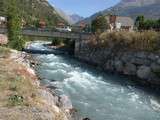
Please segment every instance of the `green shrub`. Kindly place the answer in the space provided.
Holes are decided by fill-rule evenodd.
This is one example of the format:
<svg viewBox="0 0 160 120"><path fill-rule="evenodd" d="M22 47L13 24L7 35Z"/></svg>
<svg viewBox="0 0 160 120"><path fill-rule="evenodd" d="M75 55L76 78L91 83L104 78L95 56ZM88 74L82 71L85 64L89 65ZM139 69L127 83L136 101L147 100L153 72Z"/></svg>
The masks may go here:
<svg viewBox="0 0 160 120"><path fill-rule="evenodd" d="M54 38L52 41L52 45L57 46L57 45L61 45L63 43L63 39L59 38Z"/></svg>
<svg viewBox="0 0 160 120"><path fill-rule="evenodd" d="M158 70L154 71L154 74L160 78L160 69L156 69Z"/></svg>
<svg viewBox="0 0 160 120"><path fill-rule="evenodd" d="M13 95L9 97L9 105L12 106L22 105L23 103L23 96L15 95Z"/></svg>

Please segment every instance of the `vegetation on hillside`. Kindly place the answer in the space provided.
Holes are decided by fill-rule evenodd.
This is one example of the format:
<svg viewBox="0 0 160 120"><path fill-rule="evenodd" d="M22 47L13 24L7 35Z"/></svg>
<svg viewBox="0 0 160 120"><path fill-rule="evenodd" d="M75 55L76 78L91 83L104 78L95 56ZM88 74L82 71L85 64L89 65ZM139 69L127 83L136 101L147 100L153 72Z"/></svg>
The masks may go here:
<svg viewBox="0 0 160 120"><path fill-rule="evenodd" d="M17 7L21 16L22 16L22 19L26 22L27 26L36 26L39 21L42 20L46 22L47 26L53 26L57 24L59 22L64 22L65 24L65 20L59 16L52 6L45 0L16 0L18 6ZM0 16L7 16L7 5L10 4L12 4L8 1L10 0L1 0L0 3Z"/></svg>

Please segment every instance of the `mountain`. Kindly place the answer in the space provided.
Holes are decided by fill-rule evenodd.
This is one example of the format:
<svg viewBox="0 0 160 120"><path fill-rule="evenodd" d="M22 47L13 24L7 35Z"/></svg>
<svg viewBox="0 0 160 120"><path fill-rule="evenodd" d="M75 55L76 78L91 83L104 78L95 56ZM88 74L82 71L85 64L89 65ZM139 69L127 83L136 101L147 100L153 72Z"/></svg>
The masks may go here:
<svg viewBox="0 0 160 120"><path fill-rule="evenodd" d="M41 20L41 19L45 21L49 26L53 26L60 22L65 22L66 24L66 21L56 12L55 8L51 6L47 0L17 0L17 6L19 9L19 11L23 18L27 23L28 24L30 25L37 21ZM7 9L6 5L9 4L9 0L0 0L0 16L6 15L6 7Z"/></svg>
<svg viewBox="0 0 160 120"><path fill-rule="evenodd" d="M71 24L71 25L76 23L84 19L84 18L76 14L73 14L69 15L62 10L58 8L55 7L55 9L60 16L64 19L70 24ZM54 6L54 5L53 4L53 6Z"/></svg>
<svg viewBox="0 0 160 120"><path fill-rule="evenodd" d="M110 14L114 14L122 16L129 16L133 18L134 19L139 15L143 15L147 18L152 19L159 19L160 17L160 0L121 0L118 4L110 8L106 9L103 11L101 11L87 18L80 22L82 22L89 23L99 15L101 14L105 15Z"/></svg>
<svg viewBox="0 0 160 120"><path fill-rule="evenodd" d="M125 8L130 7L141 7L154 4L160 3L160 1L158 0L121 0L120 3L118 3L115 7Z"/></svg>
<svg viewBox="0 0 160 120"><path fill-rule="evenodd" d="M76 14L71 14L73 15L70 15L71 20L72 18L73 23L76 23L84 19L85 18Z"/></svg>
<svg viewBox="0 0 160 120"><path fill-rule="evenodd" d="M55 7L56 12L65 20L70 24L74 24L74 22L70 16L66 14L63 10L60 9Z"/></svg>

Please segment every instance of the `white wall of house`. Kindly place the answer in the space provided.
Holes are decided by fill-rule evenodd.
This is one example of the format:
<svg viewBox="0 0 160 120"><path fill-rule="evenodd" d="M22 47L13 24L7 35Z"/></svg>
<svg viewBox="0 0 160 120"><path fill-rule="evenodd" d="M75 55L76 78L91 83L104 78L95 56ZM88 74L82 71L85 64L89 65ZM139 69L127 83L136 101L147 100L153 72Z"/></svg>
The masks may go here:
<svg viewBox="0 0 160 120"><path fill-rule="evenodd" d="M120 22L116 22L116 27L115 25L116 29L116 30L120 30L122 25Z"/></svg>
<svg viewBox="0 0 160 120"><path fill-rule="evenodd" d="M2 16L0 16L0 25L4 23L6 20L6 18Z"/></svg>

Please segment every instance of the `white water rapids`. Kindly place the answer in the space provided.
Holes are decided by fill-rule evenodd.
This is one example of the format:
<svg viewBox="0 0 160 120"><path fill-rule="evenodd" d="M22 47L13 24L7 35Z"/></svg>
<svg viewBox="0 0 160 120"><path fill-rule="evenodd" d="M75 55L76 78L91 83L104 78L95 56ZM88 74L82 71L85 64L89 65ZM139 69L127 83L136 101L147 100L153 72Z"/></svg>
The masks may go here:
<svg viewBox="0 0 160 120"><path fill-rule="evenodd" d="M135 87L134 83L130 82L124 77L111 74L107 74L97 70L93 67L91 67L72 58L64 56L57 56L53 54L48 55L35 55L35 58L41 63L37 69L40 76L44 84L57 87L57 92L60 94L66 94L71 100L74 106L83 117L88 117L92 120L160 120L160 105L157 100L157 98L149 92L144 92L143 88L139 88ZM36 42L31 44L30 48L34 49L43 50L47 49L40 42Z"/></svg>

